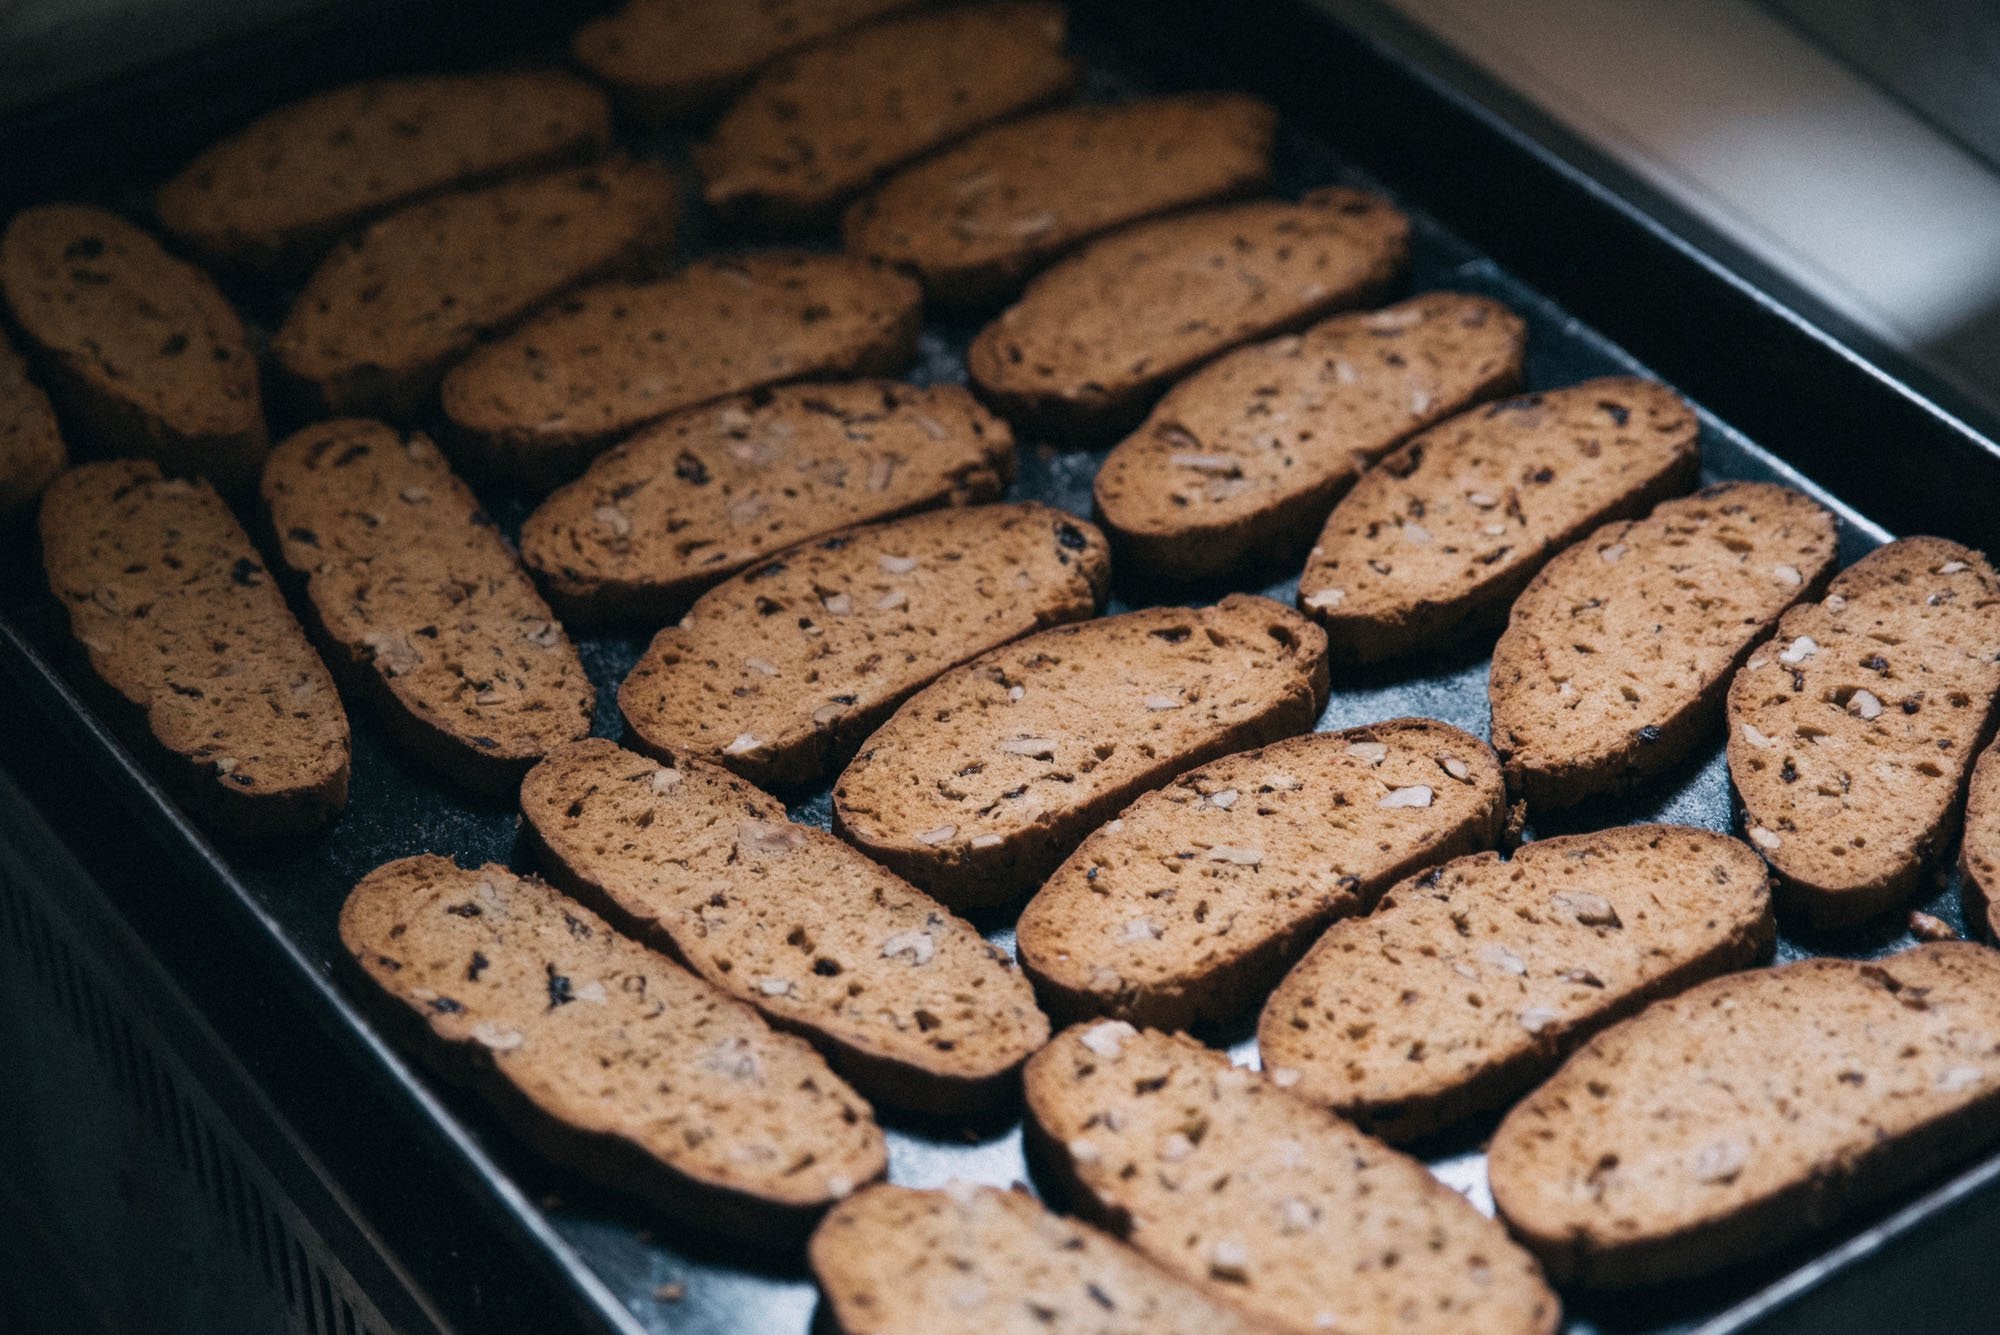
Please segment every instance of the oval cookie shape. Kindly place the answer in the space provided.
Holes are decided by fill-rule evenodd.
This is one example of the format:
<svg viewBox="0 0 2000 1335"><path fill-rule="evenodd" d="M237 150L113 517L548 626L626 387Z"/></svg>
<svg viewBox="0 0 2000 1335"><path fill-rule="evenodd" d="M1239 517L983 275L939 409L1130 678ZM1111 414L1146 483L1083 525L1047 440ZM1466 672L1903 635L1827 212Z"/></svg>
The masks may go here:
<svg viewBox="0 0 2000 1335"><path fill-rule="evenodd" d="M1161 390L1228 347L1293 328L1332 311L1375 301L1404 268L1408 249L1408 220L1384 199L1355 190L1329 187L1293 202L1265 200L1185 214L1133 227L1093 244L1034 279L1019 301L978 334L967 353L968 371L983 397L1012 421L1040 435L1078 443L1131 427Z"/></svg>
<svg viewBox="0 0 2000 1335"><path fill-rule="evenodd" d="M1139 430L1109 451L1093 482L1096 510L1119 551L1146 574L1179 581L1209 579L1300 556L1334 503L1366 468L1415 432L1517 386L1521 375L1526 325L1502 304L1478 296L1438 291L1378 311L1333 317L1302 333L1229 353L1170 389Z"/></svg>
<svg viewBox="0 0 2000 1335"><path fill-rule="evenodd" d="M770 61L872 19L912 6L920 0L629 0L620 9L586 20L572 36L571 49L575 61L612 88L622 111L652 123L689 121L701 116Z"/></svg>
<svg viewBox="0 0 2000 1335"><path fill-rule="evenodd" d="M1328 632L1330 652L1339 660L1375 662L1412 651L1499 616L1549 557L1607 520L1642 514L1658 501L1692 487L1699 465L1698 423L1691 409L1663 386L1632 377L1610 377L1506 400L1462 414L1422 433L1366 473L1334 508L1300 578L1298 601Z"/></svg>
<svg viewBox="0 0 2000 1335"><path fill-rule="evenodd" d="M1009 430L957 386L915 387L885 380L785 386L675 414L607 451L576 481L555 491L522 525L522 555L566 620L659 624L682 613L700 592L779 550L839 529L936 507L995 500L1014 471L1014 442Z"/></svg>
<svg viewBox="0 0 2000 1335"><path fill-rule="evenodd" d="M1238 594L1206 609L1157 608L1041 632L953 670L906 701L843 772L833 789L834 829L871 856L954 907L1005 904L1041 880L1091 831L1144 791L1211 758L1307 730L1323 708L1329 690L1321 638L1312 624L1265 598Z"/></svg>
<svg viewBox="0 0 2000 1335"><path fill-rule="evenodd" d="M593 913L543 883L492 864L469 870L427 853L378 866L353 888L340 912L340 941L399 1038L447 1075L464 1074L508 1113L534 1143L615 1189L642 1194L698 1228L757 1243L801 1238L826 1208L886 1171L886 1144L869 1108L802 1039L773 1032L753 1009L716 991L665 958L619 935Z"/></svg>
<svg viewBox="0 0 2000 1335"><path fill-rule="evenodd" d="M576 651L478 501L427 438L368 421L346 420L311 427L290 437L274 451L263 481L263 502L284 563L304 579L307 601L336 658L380 705L386 722L406 747L455 781L483 791L510 791L530 765L557 746L588 734L594 694Z"/></svg>
<svg viewBox="0 0 2000 1335"><path fill-rule="evenodd" d="M1728 764L1743 806L1746 835L1770 864L1782 890L1798 899L1818 925L1849 924L1890 907L1914 891L1925 868L1948 849L1967 773L1989 731L2000 686L2000 577L1979 553L1940 538L1905 538L1876 550L1834 578L1823 601L1795 606L1783 616L1772 639L1757 647L1729 686Z"/></svg>
<svg viewBox="0 0 2000 1335"><path fill-rule="evenodd" d="M953 1182L940 1191L920 1191L888 1184L867 1189L831 1210L813 1236L807 1254L838 1330L876 1335L983 1335L1020 1329L1024 1316L1049 1335L1236 1335L1266 1328L1170 1276L1106 1234L1051 1212L1024 1191Z"/></svg>
<svg viewBox="0 0 2000 1335"><path fill-rule="evenodd" d="M1121 225L1165 211L1242 195L1262 188L1270 179L1276 113L1261 101L1234 94L1204 93L1059 109L996 126L895 175L849 209L842 224L848 250L916 271L933 301L962 306L996 303L1062 251Z"/></svg>
<svg viewBox="0 0 2000 1335"><path fill-rule="evenodd" d="M1537 809L1571 805L1587 797L1627 789L1674 766L1706 739L1719 719L1731 674L1791 604L1821 588L1837 557L1837 531L1833 515L1795 490L1765 483L1724 483L1660 504L1646 519L1609 524L1552 559L1516 600L1491 662L1489 681L1494 742L1506 765L1510 788Z"/></svg>
<svg viewBox="0 0 2000 1335"><path fill-rule="evenodd" d="M1191 1028L1201 1020L1225 1021L1257 1005L1328 922L1367 911L1386 888L1418 868L1496 844L1507 820L1499 764L1485 743L1449 725L1421 719L1400 719L1339 732L1308 734L1214 761L1142 797L1082 843L1024 908L1017 926L1018 956L1051 1009L1060 1016L1103 1014L1171 1031Z"/></svg>
<svg viewBox="0 0 2000 1335"><path fill-rule="evenodd" d="M68 454L47 395L30 380L26 363L0 330L0 523L27 512L46 486L66 465Z"/></svg>
<svg viewBox="0 0 2000 1335"><path fill-rule="evenodd" d="M16 213L0 240L0 293L43 383L76 436L93 440L101 450L153 458L170 472L205 475L227 492L252 484L268 447L256 367L241 320L211 280L198 269L171 256L149 235L106 209L54 203Z"/></svg>
<svg viewBox="0 0 2000 1335"><path fill-rule="evenodd" d="M797 230L830 220L836 207L889 171L987 124L1063 96L1075 80L1075 67L1062 53L1066 19L1060 5L1030 0L925 10L870 25L780 61L764 71L731 105L697 154L708 204L728 218L760 227Z"/></svg>
<svg viewBox="0 0 2000 1335"><path fill-rule="evenodd" d="M530 771L522 786L522 809L555 880L640 938L657 939L710 984L764 1012L774 1024L813 1039L845 1077L878 1101L937 1113L963 1113L1005 1095L1021 1063L1048 1038L1048 1026L1025 979L969 925L821 829L789 822L783 804L715 766L683 759L668 768L597 738L561 749Z"/></svg>
<svg viewBox="0 0 2000 1335"><path fill-rule="evenodd" d="M155 204L160 223L179 240L214 258L267 269L300 266L367 217L436 190L515 170L592 155L611 141L610 109L602 94L578 78L549 70L378 79L329 90L272 111L204 151L158 191Z"/></svg>
<svg viewBox="0 0 2000 1335"><path fill-rule="evenodd" d="M615 438L680 409L787 380L894 374L912 360L920 317L920 290L907 278L880 266L844 256L765 252L704 259L656 283L599 285L571 296L453 368L442 384L442 405L469 456L485 468L527 486L545 489L573 475Z"/></svg>
<svg viewBox="0 0 2000 1335"><path fill-rule="evenodd" d="M1504 1231L1424 1167L1187 1037L1105 1020L1067 1029L1030 1061L1024 1075L1030 1143L1086 1216L1106 1223L1153 1261L1284 1331L1389 1330L1554 1335L1561 1309L1534 1262Z"/></svg>
<svg viewBox="0 0 2000 1335"><path fill-rule="evenodd" d="M45 494L39 516L44 569L94 672L137 711L178 770L175 776L197 814L227 833L258 838L302 834L328 821L345 806L350 772L350 726L330 675L309 644L251 542L221 498L203 481L164 478L150 460L86 463L58 477Z"/></svg>
<svg viewBox="0 0 2000 1335"><path fill-rule="evenodd" d="M1502 1105L1541 1078L1586 1037L1652 1000L1770 955L1775 935L1767 877L1751 849L1721 834L1678 826L1636 825L1530 842L1507 861L1490 852L1461 858L1396 884L1369 916L1336 922L1269 998L1257 1030L1264 1069L1283 1075L1296 1093L1392 1140L1409 1140Z"/></svg>
<svg viewBox="0 0 2000 1335"><path fill-rule="evenodd" d="M2000 1128L2000 953L1970 943L1939 943L1869 962L1821 958L1720 978L1653 1006L1596 1038L1502 1122L1489 1147L1489 1176L1499 1212L1559 1282L1612 1287L1693 1277L1768 1252L1885 1199L1994 1143Z"/></svg>
<svg viewBox="0 0 2000 1335"><path fill-rule="evenodd" d="M439 196L385 217L336 250L315 270L273 340L272 351L283 371L296 382L315 414L406 416L428 405L446 366L491 332L507 327L567 288L606 275L671 241L676 203L672 178L652 164L618 160Z"/></svg>
<svg viewBox="0 0 2000 1335"><path fill-rule="evenodd" d="M705 594L682 621L661 631L620 686L619 701L628 728L641 748L662 756L695 756L720 764L765 787L813 784L838 769L904 700L944 671L1025 634L1095 615L1109 581L1109 565L1102 535L1089 525L1037 503L1020 503L932 513L878 526L850 530L790 549Z"/></svg>

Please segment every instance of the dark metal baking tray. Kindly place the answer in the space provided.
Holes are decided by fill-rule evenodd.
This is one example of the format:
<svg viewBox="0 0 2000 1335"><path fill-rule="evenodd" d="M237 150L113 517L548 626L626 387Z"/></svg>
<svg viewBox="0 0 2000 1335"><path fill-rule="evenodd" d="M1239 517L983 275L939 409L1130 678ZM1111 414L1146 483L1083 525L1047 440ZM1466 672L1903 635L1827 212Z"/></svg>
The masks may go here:
<svg viewBox="0 0 2000 1335"><path fill-rule="evenodd" d="M370 715L355 713L355 777L349 812L325 835L276 851L217 847L189 824L101 721L89 683L71 670L60 614L41 592L35 556L23 534L8 535L0 570L0 671L48 738L46 788L92 810L85 827L119 832L108 892L194 975L188 980L365 1229L443 1325L490 1328L498 1315L551 1329L804 1332L817 1300L797 1261L748 1261L525 1152L477 1100L435 1083L379 1040L334 980L336 908L354 880L381 861L424 850L525 865L512 806L463 798L393 750ZM1337 181L1387 189L1417 220L1411 291L1448 287L1487 293L1513 305L1530 323L1529 383L1540 388L1620 370L1659 374L1702 407L1705 476L1789 481L1839 513L1846 561L1898 531L1921 529L1981 542L2000 488L2000 450L1919 377L1803 311L1796 294L1749 282L1605 183L1617 173L1490 101L1369 14L1342 24L1305 2L1245 0L1229 5L1080 3L1075 44L1091 65L1087 97L1225 84L1266 93L1285 109L1278 188L1286 194ZM91 99L42 109L0 128L0 151L12 165L0 203L84 196L142 213L146 188L213 133L311 85L388 69L551 57L573 13L529 5L492 10L478 26L438 21L438 9L373 3L303 23ZM1568 1294L1573 1332L1669 1332L1785 1328L1818 1292L1842 1292L1849 1317L1889 1300L1874 1263L1901 1238L1946 1227L1997 1196L1998 1155L1786 1255L1674 1291L1600 1299ZM1405 668L1338 675L1322 729L1420 713L1485 733L1485 657L1464 650ZM1025 1180L1017 1123L953 1128L891 1119L891 1178L904 1183ZM1540 835L1656 818L1731 830L1732 804L1719 744L1635 797L1531 822ZM1087 514L1096 455L1027 443L1015 491ZM1898 916L1845 934L1813 934L1785 921L1779 954L1877 955L1910 942ZM619 735L613 690L643 641L612 636L582 643L600 697L596 732ZM1479 1127L1422 1149L1443 1179L1486 1204ZM913 379L960 380L970 324L930 323ZM1149 590L1121 575L1112 609L1216 594ZM252 288L237 295L267 330L286 294ZM1957 923L1956 888L1938 883L1923 906ZM1275 575L1241 584L1289 601L1295 580ZM635 139L635 146L685 165L684 144ZM1242 1029L1205 1035L1247 1059L1253 1050ZM519 523L521 498L489 495L504 524ZM797 804L795 816L825 824L824 795ZM1893 1295L1906 1329L1922 1318L1908 1292ZM695 225L683 250L715 243ZM304 1080L287 1055L315 1064ZM258 978L254 997L229 984Z"/></svg>

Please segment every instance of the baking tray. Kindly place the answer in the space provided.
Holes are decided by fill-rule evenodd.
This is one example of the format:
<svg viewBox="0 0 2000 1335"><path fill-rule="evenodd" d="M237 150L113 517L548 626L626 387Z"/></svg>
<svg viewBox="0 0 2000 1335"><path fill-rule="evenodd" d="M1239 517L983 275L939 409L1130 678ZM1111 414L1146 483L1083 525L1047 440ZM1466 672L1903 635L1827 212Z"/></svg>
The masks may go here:
<svg viewBox="0 0 2000 1335"><path fill-rule="evenodd" d="M1616 173L1468 92L1471 82L1383 38L1380 16L1282 0L1231 4L1086 2L1077 6L1075 47L1091 67L1085 97L1232 85L1269 95L1287 112L1278 151L1281 194L1337 182L1386 190L1413 213L1412 292L1444 286L1496 296L1527 318L1532 388L1621 371L1659 374L1703 408L1704 477L1781 480L1811 493L1840 515L1843 564L1900 530L1922 529L1982 542L2000 486L2000 451L1912 373L1890 372L1829 323L1800 317L1796 295L1749 283L1603 183ZM327 1107L285 1108L380 1247L431 1297L437 1322L486 1324L501 1312L586 1330L803 1333L815 1321L816 1295L798 1262L740 1257L526 1152L479 1101L435 1082L381 1042L334 979L336 911L348 888L375 864L422 850L528 867L512 805L464 798L391 748L372 714L354 711L354 781L347 814L324 835L275 851L217 847L191 826L104 726L24 535L13 534L0 563L0 668L88 777L81 789L174 886L173 922L231 945L191 968L212 975L260 967L274 980L258 1014L217 1018L245 1032L289 1025L333 1071L313 1087ZM142 215L146 189L213 134L305 88L374 71L553 57L575 13L560 6L504 6L471 31L436 19L440 7L366 4L141 79L112 95L39 109L0 129L7 207L46 197L92 198ZM1571 1332L1733 1331L1782 1320L1796 1299L1836 1280L1868 1288L1869 1257L1983 1198L2000 1172L1999 1154L1779 1257L1677 1289L1603 1299L1567 1294ZM1323 730L1418 713L1486 733L1485 657L1469 648L1403 668L1337 673ZM892 1180L922 1186L956 1177L1005 1185L1029 1177L1012 1115L962 1127L890 1117ZM1533 836L1657 819L1732 830L1732 802L1719 739L1703 754L1633 797L1530 821ZM1028 442L1013 492L1086 514L1097 455ZM1910 944L1899 914L1860 930L1814 934L1782 918L1779 957L1880 954ZM1488 1209L1480 1144L1491 1123L1418 1148L1442 1178ZM614 690L644 637L597 637L580 644L600 696L594 731L619 736ZM928 323L912 380L960 380L971 323ZM1119 574L1111 612L1158 601L1209 601L1221 590L1153 590ZM234 291L261 334L283 313L285 292ZM636 138L634 146L688 171L684 142ZM1957 924L1956 887L1938 881L1922 906ZM1295 571L1236 583L1289 603ZM351 1096L385 1120L341 1133L339 1112ZM521 497L488 494L489 508L511 530L526 510ZM1248 1025L1202 1036L1249 1060ZM383 1181L382 1161L426 1164L421 1182ZM135 915L162 918L143 886L121 885ZM826 824L824 793L795 804L795 818ZM680 247L691 254L715 243L695 218ZM399 1137L396 1154L369 1143L370 1135ZM293 1083L267 1065L273 1096Z"/></svg>

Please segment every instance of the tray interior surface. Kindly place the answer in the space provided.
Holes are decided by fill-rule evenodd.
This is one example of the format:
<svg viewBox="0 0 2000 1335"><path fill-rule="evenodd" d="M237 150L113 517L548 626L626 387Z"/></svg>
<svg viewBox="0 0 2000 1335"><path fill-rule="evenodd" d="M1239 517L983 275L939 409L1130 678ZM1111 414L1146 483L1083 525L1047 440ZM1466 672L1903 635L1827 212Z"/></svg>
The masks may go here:
<svg viewBox="0 0 2000 1335"><path fill-rule="evenodd" d="M597 1297L614 1301L605 1322L626 1328L696 1332L805 1332L813 1322L817 1297L799 1261L734 1255L525 1151L476 1098L441 1088L441 1154L470 1153L480 1174L494 1174L499 1203L592 1276ZM381 862L421 851L531 867L511 804L466 798L396 751L373 716L354 709L354 774L349 809L326 833L294 847L223 851L235 892L247 896L298 958L332 980L337 907L356 879ZM1452 288L1491 295L1521 313L1530 327L1528 386L1543 389L1598 375L1647 369L1419 210L1413 207L1413 261L1403 291ZM1597 1298L1565 1294L1571 1332L1675 1332L1735 1325L1731 1312L1872 1226L1863 1220L1779 1257L1678 1291ZM1484 737L1488 722L1485 649L1476 646L1364 673L1335 672L1333 698L1317 727L1328 730L1405 715L1434 716ZM886 1115L894 1182L933 1186L951 1178L1036 1186L1022 1156L1017 1109L980 1125L936 1125ZM1734 832L1733 805L1719 733L1694 760L1629 798L1529 820L1530 837L1576 832L1632 821L1663 820ZM1843 566L1891 535L1704 411L1703 479L1770 479L1801 487L1840 516ZM0 613L39 657L74 672L61 615L41 590L34 555L17 533L0 565ZM1091 479L1102 452L1056 450L1027 439L1010 498L1037 498L1088 517ZM1327 183L1396 191L1352 169L1335 145L1290 122L1280 132L1276 191L1288 197ZM1091 67L1085 97L1106 99L1182 87L1187 81L1138 60L1114 38L1085 24L1074 45ZM1814 954L1874 956L1912 943L1900 913L1839 934L1814 934L1781 915L1779 960ZM1490 1120L1416 1149L1441 1178L1490 1211L1481 1147ZM634 636L585 638L579 644L599 693L594 733L619 737L615 688L646 642ZM911 380L963 381L963 351L977 324L931 320ZM1156 602L1210 602L1225 589L1156 589L1115 571L1111 613ZM290 293L255 289L235 292L260 339L276 326ZM1297 571L1270 571L1230 585L1291 603ZM665 159L692 182L684 140L627 137L631 148ZM1201 1036L1246 1063L1256 1057L1247 1022ZM144 180L97 186L102 200L143 217ZM1957 925L1961 919L1956 889L1940 878L1921 906ZM482 497L511 534L528 508L521 497L489 493ZM682 257L718 247L692 211L677 248ZM793 805L794 818L825 826L830 810L823 790ZM372 1044L364 1044L398 1081L432 1082ZM998 924L989 935L1011 952L1012 928ZM344 1007L343 1023L366 1024Z"/></svg>

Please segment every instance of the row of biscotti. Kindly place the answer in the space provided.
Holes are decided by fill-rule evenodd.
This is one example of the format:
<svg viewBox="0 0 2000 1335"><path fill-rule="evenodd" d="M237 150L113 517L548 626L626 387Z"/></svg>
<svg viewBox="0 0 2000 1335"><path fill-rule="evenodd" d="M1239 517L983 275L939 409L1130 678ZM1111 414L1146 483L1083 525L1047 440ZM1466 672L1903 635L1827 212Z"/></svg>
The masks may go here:
<svg viewBox="0 0 2000 1335"><path fill-rule="evenodd" d="M544 865L582 904L495 865L468 871L433 855L394 861L362 879L341 913L341 942L394 1033L453 1075L471 1077L546 1151L656 1202L697 1227L772 1245L791 1245L819 1213L888 1171L884 1145L864 1100L960 1114L1003 1097L1031 1053L1030 1108L1055 1143L1076 1150L1059 1072L1074 1052L1133 1063L1171 1054L1185 1079L1127 1083L1133 1144L1181 1132L1186 1147L1166 1156L1240 1165L1229 1192L1157 1199L1155 1228L1124 1228L1140 1252L1210 1295L1180 1294L1198 1328L1312 1328L1297 1315L1343 1303L1356 1319L1395 1310L1414 1281L1437 1305L1416 1329L1553 1330L1558 1306L1528 1255L1418 1165L1214 1054L1113 1023L1073 1032L1043 1052L1050 1032L1021 977L963 921L825 833L787 822L780 804L700 761L664 766L597 740L569 746L529 774L522 809ZM1026 1203L977 1192L981 1216L1010 1246L982 1259L992 1277L1078 1265L1121 1281L1093 1302L1156 1303L1179 1286L1089 1230L1042 1215ZM886 1189L837 1209L812 1251L836 1303L892 1257L838 1250L833 1240L889 1201L915 1207L925 1199ZM1282 1249L1248 1254L1280 1221L1236 1225L1198 1244L1169 1244L1163 1227L1188 1211L1261 1215L1277 1187L1295 1203ZM958 1320L981 1300L919 1291L886 1320ZM1050 1322L1088 1292L1039 1292ZM1390 1273L1372 1262L1382 1248L1407 1249L1412 1268ZM801 1033L823 1056L773 1030Z"/></svg>

